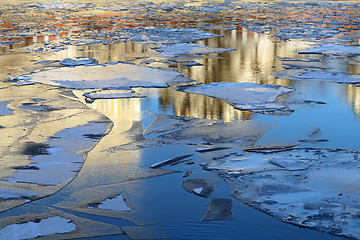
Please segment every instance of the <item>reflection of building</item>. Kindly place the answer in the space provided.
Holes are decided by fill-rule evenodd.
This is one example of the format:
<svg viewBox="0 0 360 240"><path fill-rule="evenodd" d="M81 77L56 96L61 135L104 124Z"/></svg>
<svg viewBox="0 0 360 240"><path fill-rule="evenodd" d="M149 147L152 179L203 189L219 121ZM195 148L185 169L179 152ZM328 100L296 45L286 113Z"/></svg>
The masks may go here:
<svg viewBox="0 0 360 240"><path fill-rule="evenodd" d="M352 84L348 84L347 87L347 94L349 103L355 113L355 114L360 115L360 87L356 87L358 86Z"/></svg>

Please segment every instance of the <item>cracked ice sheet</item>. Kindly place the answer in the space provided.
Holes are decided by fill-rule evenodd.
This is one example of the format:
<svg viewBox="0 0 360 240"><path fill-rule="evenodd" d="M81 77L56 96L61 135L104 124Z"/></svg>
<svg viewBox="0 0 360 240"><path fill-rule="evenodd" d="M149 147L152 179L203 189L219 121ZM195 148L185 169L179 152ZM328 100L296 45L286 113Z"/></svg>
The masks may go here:
<svg viewBox="0 0 360 240"><path fill-rule="evenodd" d="M30 239L37 237L36 239L52 239L71 239L84 238L117 234L125 234L120 228L112 225L85 219L43 206L36 206L34 207L27 207L24 215L16 215L0 218L0 239Z"/></svg>
<svg viewBox="0 0 360 240"><path fill-rule="evenodd" d="M78 154L79 151L89 149L96 143L96 139L86 138L87 134L95 135L104 133L106 123L89 123L89 124L69 129L64 130L57 134L49 141L44 145L49 145L49 147L44 154L39 154L39 156L31 156L30 159L31 163L27 167L31 166L32 168L26 168L17 170L13 175L3 179L4 181L13 182L32 183L44 185L54 185L63 184L74 178L81 167L84 160L82 155Z"/></svg>
<svg viewBox="0 0 360 240"><path fill-rule="evenodd" d="M201 45L197 44L193 44L179 43L179 44L163 46L152 48L159 52L163 55L188 55L192 54L199 55L204 54L219 53L231 51L234 51L235 49L224 48L220 48L208 46Z"/></svg>
<svg viewBox="0 0 360 240"><path fill-rule="evenodd" d="M243 145L251 144L258 140L267 130L271 128L271 125L261 122L244 121L240 122L226 122L214 120L188 117L171 116L156 114L156 118L152 124L144 131L144 135L149 135L148 137L154 140L158 139L163 140L169 143L202 144L206 144L211 143L211 144L228 143L245 144Z"/></svg>
<svg viewBox="0 0 360 240"><path fill-rule="evenodd" d="M54 186L33 184L27 183L3 181L5 179L20 173L25 174L36 174L44 167L44 170L53 167L53 165L44 166L43 158L52 157L58 154L53 150L59 150L59 148L47 148L45 143L52 137L66 129L76 128L78 126L85 125L90 122L99 122L99 124L94 124L102 127L93 130L97 133L100 131L104 132L104 124L110 123L102 115L90 109L71 96L69 92L65 90L56 90L40 85L30 85L32 86L14 87L0 90L0 101L6 101L13 100L7 106L13 110L13 114L9 115L0 116L0 133L2 137L2 141L0 141L0 153L2 157L2 163L0 169L0 197L8 200L0 202L0 211L3 211L31 200L51 194L57 191L64 183ZM22 106L30 106L45 109L40 111L29 109L23 109ZM30 158L39 159L38 166L30 166L35 164ZM61 143L60 139L56 138L50 140L54 143ZM73 163L70 161L70 165L76 165L77 170L81 163ZM26 146L30 146L34 151L25 151ZM37 155L41 152L45 154L51 153L54 155ZM90 146L85 144L83 151ZM86 142L93 144L92 140L86 140ZM61 134L72 131L67 130ZM72 142L68 139L68 145ZM69 172L74 168L68 168ZM62 156L67 156L63 152ZM82 163L82 157L78 155L80 158ZM62 161L57 159L56 162Z"/></svg>
<svg viewBox="0 0 360 240"><path fill-rule="evenodd" d="M39 83L60 87L76 89L107 89L111 88L120 89L128 89L134 87L167 87L172 84L173 80L179 81L175 78L181 75L179 72L169 71L123 63L119 63L114 65L79 66L72 68L65 67L61 68L38 72L30 75L32 80Z"/></svg>
<svg viewBox="0 0 360 240"><path fill-rule="evenodd" d="M337 72L317 71L313 70L299 70L290 69L286 70L281 70L277 72L273 73L276 78L286 79L297 80L310 80L329 81L333 81L337 83L350 84L355 84L360 83L360 75L358 74L345 73Z"/></svg>
<svg viewBox="0 0 360 240"><path fill-rule="evenodd" d="M350 46L331 44L328 44L318 47L305 50L299 52L299 54L315 54L342 55L360 55L360 47L356 46Z"/></svg>
<svg viewBox="0 0 360 240"><path fill-rule="evenodd" d="M231 182L234 197L283 220L298 225L325 231L338 235L360 237L360 231L357 226L360 222L358 206L360 198L358 193L360 178L358 174L359 164L358 160L360 152L354 151L335 149L307 148L299 148L288 151L270 154L254 153L245 153L219 160L208 161L204 166L205 170L214 171L219 173Z"/></svg>
<svg viewBox="0 0 360 240"><path fill-rule="evenodd" d="M278 97L289 93L293 91L293 88L274 85L268 85L244 82L242 83L230 83L223 82L219 83L213 83L205 85L191 86L178 87L177 90L189 93L192 93L204 95L221 99L228 103L236 109L245 110L267 114L291 113L293 111L277 102Z"/></svg>

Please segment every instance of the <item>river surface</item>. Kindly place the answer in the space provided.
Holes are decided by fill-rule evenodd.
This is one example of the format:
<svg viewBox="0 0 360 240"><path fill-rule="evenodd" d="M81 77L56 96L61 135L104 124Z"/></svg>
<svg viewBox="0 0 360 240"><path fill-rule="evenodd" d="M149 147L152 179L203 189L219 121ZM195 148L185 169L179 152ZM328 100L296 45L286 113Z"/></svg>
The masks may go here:
<svg viewBox="0 0 360 240"><path fill-rule="evenodd" d="M300 144L301 148L359 150L360 116L360 83L350 84L321 79L323 72L360 77L360 54L299 54L298 52L327 43L344 44L345 34L359 34L359 26L349 20L356 16L356 22L360 19L356 1L333 5L307 5L303 2L280 5L272 12L267 7L278 5L250 3L235 6L211 1L207 4L188 0L185 5L156 2L137 4L95 2L84 5L41 5L31 4L25 1L9 1L1 4L1 32L2 42L0 56L0 131L1 135L0 174L0 239L21 238L5 228L15 223L20 224L28 222L39 223L39 219L48 219L59 216L76 225L76 231L66 230L44 234L22 236L46 236L50 239L161 239L165 238L182 239L343 239L328 233L346 236L348 232L359 238L358 232L346 229L337 232L325 227L323 232L282 222L277 211L288 213L288 204L266 213L264 209L233 196L237 188L228 177L203 168L203 164L237 152L239 157L244 148L256 145ZM100 63L124 62L146 67L178 72L199 84L244 82L293 88L291 93L279 97L278 101L290 108L290 112L269 114L237 109L223 99L180 91L175 86L164 88L132 88L135 92L147 96L142 98L98 99L89 102L83 95L86 90L72 89L37 83L20 86L13 85L17 77L45 70L65 68L59 61L67 58L75 59L94 58ZM184 41L211 47L233 49L222 53L168 55L159 53L154 48L165 44L159 42L127 40L112 41L121 25L128 27L182 27L195 28L220 36ZM210 198L232 199L233 220L200 221L208 210ZM185 179L184 173L190 170L190 179L207 178L216 180L214 192L209 198L185 191L181 184ZM321 71L320 76L307 80L293 78L290 72L277 76L276 71L291 70ZM288 33L276 33L277 28L287 28L283 21L305 26L301 36L286 38ZM156 169L150 167L157 162L192 154L185 162ZM224 128L216 128L217 124L223 126L235 126L239 136L247 131L254 132L238 141L225 141L235 135ZM117 202L115 208L100 209L106 199L114 199L121 196L126 200ZM275 27L269 31L261 22L265 19L277 19L280 15L282 20L274 23ZM220 147L227 149L202 153L195 151L202 147ZM183 137L173 138L160 134L181 131ZM349 177L357 187L358 183L356 168ZM345 42L358 48L359 36ZM328 23L329 15L338 17L337 24ZM195 62L195 66L183 66L184 62ZM307 65L299 67L286 65L287 63ZM296 195L294 202L301 201L301 196ZM306 32L309 26L314 26L310 33ZM259 9L263 9L265 15L259 14ZM196 135L198 131L208 138ZM213 136L218 134L218 138L212 142ZM303 11L310 10L308 17ZM319 25L326 30L318 30ZM326 33L318 35L317 31Z"/></svg>

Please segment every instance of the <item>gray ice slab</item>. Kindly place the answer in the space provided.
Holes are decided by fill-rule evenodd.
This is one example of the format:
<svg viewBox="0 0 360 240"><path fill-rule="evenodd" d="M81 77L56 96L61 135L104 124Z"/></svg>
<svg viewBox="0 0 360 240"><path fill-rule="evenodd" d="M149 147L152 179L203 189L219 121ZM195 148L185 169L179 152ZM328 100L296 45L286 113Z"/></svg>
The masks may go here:
<svg viewBox="0 0 360 240"><path fill-rule="evenodd" d="M151 168L158 168L168 165L173 164L190 157L194 155L193 154L189 154L189 155L180 156L170 159L164 161L151 165Z"/></svg>
<svg viewBox="0 0 360 240"><path fill-rule="evenodd" d="M209 204L208 211L204 217L203 217L202 221L207 221L226 220L231 220L235 219L231 210L232 206L232 200L230 199L216 198L212 198Z"/></svg>
<svg viewBox="0 0 360 240"><path fill-rule="evenodd" d="M212 193L214 189L213 184L217 183L218 181L217 179L211 178L202 178L198 179L190 179L186 180L181 183L182 187L187 191L195 194L205 198L209 197Z"/></svg>
<svg viewBox="0 0 360 240"><path fill-rule="evenodd" d="M266 153L273 153L285 151L292 150L294 147L299 145L298 143L296 144L288 144L274 145L270 145L258 146L248 147L244 149L244 151L249 152Z"/></svg>

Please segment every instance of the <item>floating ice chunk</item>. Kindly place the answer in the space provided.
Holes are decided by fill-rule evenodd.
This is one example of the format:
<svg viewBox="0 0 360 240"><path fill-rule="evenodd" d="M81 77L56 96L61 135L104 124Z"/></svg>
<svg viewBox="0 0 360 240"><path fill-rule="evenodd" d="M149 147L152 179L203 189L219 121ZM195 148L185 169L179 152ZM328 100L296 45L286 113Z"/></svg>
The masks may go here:
<svg viewBox="0 0 360 240"><path fill-rule="evenodd" d="M280 145L272 145L256 146L248 147L243 150L249 152L267 153L274 153L278 152L287 151L292 149L299 144L282 144Z"/></svg>
<svg viewBox="0 0 360 240"><path fill-rule="evenodd" d="M174 158L163 161L155 164L151 165L151 168L158 168L168 165L176 163L184 159L191 157L194 154L190 154L190 155L179 156Z"/></svg>
<svg viewBox="0 0 360 240"><path fill-rule="evenodd" d="M38 222L28 222L20 224L15 224L9 225L5 227L0 230L0 239L30 239L42 236L45 236L58 233L67 233L72 231L76 229L76 225L69 219L64 218L57 216L49 218L42 219Z"/></svg>
<svg viewBox="0 0 360 240"><path fill-rule="evenodd" d="M131 211L131 209L127 204L123 195L120 195L115 198L107 199L104 201L99 203L95 208L108 210L123 211ZM92 208L91 206L90 208Z"/></svg>
<svg viewBox="0 0 360 240"><path fill-rule="evenodd" d="M216 198L212 198L209 204L208 211L204 217L203 217L202 221L206 221L225 220L232 220L235 218L234 217L231 210L232 206L232 200L230 199Z"/></svg>
<svg viewBox="0 0 360 240"><path fill-rule="evenodd" d="M213 83L205 85L191 86L185 86L176 88L180 91L204 95L222 99L229 104L238 109L270 114L282 112L293 112L290 109L278 103L277 98L293 91L293 88L274 85L266 85L246 82L240 83L230 83L223 82L219 83Z"/></svg>
<svg viewBox="0 0 360 240"><path fill-rule="evenodd" d="M115 65L100 66L102 65L90 66L80 66L73 68L66 67L44 71L32 74L31 77L33 81L44 84L61 87L77 89L91 89L98 88L103 89L105 88L128 89L132 87L167 87L172 84L173 80L181 74L176 72L150 68L146 67L123 63L119 63Z"/></svg>
<svg viewBox="0 0 360 240"><path fill-rule="evenodd" d="M331 69L332 67L327 65L327 63L323 61L321 61L317 59L282 59L282 64L284 68L288 67L299 68L308 68L327 69Z"/></svg>
<svg viewBox="0 0 360 240"><path fill-rule="evenodd" d="M299 54L323 54L342 55L360 55L360 47L354 46L339 45L333 44L326 44L319 47L313 48L306 50L300 51Z"/></svg>
<svg viewBox="0 0 360 240"><path fill-rule="evenodd" d="M18 81L11 84L15 86L20 86L33 85L36 83L32 81L19 80L21 81Z"/></svg>
<svg viewBox="0 0 360 240"><path fill-rule="evenodd" d="M181 183L182 187L188 192L193 193L199 196L207 198L208 197L211 195L214 189L213 184L217 183L219 181L213 178L201 178L199 179L190 179L186 180Z"/></svg>
<svg viewBox="0 0 360 240"><path fill-rule="evenodd" d="M66 58L62 60L61 59L60 64L61 64L65 66L72 66L89 65L98 64L98 61L96 59L92 58L78 58L76 59Z"/></svg>
<svg viewBox="0 0 360 240"><path fill-rule="evenodd" d="M197 44L192 44L180 43L178 44L165 46L155 47L154 49L159 52L163 55L180 55L199 54L203 54L218 53L230 51L234 51L235 49L224 48L220 48L208 46L201 45Z"/></svg>
<svg viewBox="0 0 360 240"><path fill-rule="evenodd" d="M138 93L135 92L131 90L96 90L98 91L93 91L84 93L83 96L84 96L91 99L108 99L127 98L139 98L146 97L145 95Z"/></svg>
<svg viewBox="0 0 360 240"><path fill-rule="evenodd" d="M358 74L334 72L318 71L300 70L283 70L276 72L274 75L278 78L282 78L296 80L314 80L329 81L333 81L338 83L355 84L360 83L360 75Z"/></svg>

